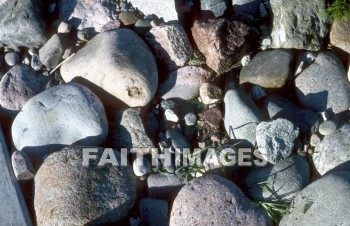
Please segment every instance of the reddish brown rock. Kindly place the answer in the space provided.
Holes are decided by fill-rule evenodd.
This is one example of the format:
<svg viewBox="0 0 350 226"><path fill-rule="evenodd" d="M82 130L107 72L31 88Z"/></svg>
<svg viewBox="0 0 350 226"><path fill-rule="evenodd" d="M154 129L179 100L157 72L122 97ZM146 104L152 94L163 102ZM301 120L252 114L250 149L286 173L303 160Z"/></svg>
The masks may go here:
<svg viewBox="0 0 350 226"><path fill-rule="evenodd" d="M207 110L200 113L199 112L199 116L204 120L210 125L214 127L219 128L220 126L221 121L223 117L222 114L221 110L218 108L212 108Z"/></svg>
<svg viewBox="0 0 350 226"><path fill-rule="evenodd" d="M212 19L207 21L196 21L192 28L192 34L195 42L199 49L206 58L206 62L209 67L219 74L229 71L244 55L247 55L252 47L252 43L257 43L258 37L258 31L254 28L247 25L239 21L233 21L226 19Z"/></svg>

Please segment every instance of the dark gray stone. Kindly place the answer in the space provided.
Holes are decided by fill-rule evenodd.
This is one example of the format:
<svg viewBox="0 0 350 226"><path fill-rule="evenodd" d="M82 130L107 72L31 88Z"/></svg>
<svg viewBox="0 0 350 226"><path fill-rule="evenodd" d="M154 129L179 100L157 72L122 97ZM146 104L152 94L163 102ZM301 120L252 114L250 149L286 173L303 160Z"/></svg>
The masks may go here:
<svg viewBox="0 0 350 226"><path fill-rule="evenodd" d="M149 198L145 198L140 201L140 202L139 206L141 219L145 222L150 226L168 226L169 224L168 209L168 204L166 201L157 199Z"/></svg>

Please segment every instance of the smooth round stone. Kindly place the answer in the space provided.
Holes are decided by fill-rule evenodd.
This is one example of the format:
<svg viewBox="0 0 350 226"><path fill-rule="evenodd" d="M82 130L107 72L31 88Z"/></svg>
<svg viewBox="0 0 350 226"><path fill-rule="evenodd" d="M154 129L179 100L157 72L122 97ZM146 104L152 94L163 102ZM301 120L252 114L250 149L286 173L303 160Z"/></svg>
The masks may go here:
<svg viewBox="0 0 350 226"><path fill-rule="evenodd" d="M318 146L321 142L321 137L317 134L312 134L310 138L310 145L314 147Z"/></svg>
<svg viewBox="0 0 350 226"><path fill-rule="evenodd" d="M166 120L173 122L178 122L179 118L178 117L174 112L174 111L170 109L166 109L168 110L165 110L165 116Z"/></svg>
<svg viewBox="0 0 350 226"><path fill-rule="evenodd" d="M185 122L187 126L191 126L195 125L197 121L197 117L194 113L190 112L191 113L187 113L184 118Z"/></svg>
<svg viewBox="0 0 350 226"><path fill-rule="evenodd" d="M18 53L14 52L9 52L7 53L6 53L5 57L5 61L9 66L13 66L17 64L19 60L19 56Z"/></svg>
<svg viewBox="0 0 350 226"><path fill-rule="evenodd" d="M325 121L320 124L319 129L319 133L324 136L329 135L333 133L337 130L337 123L331 120L327 121Z"/></svg>
<svg viewBox="0 0 350 226"><path fill-rule="evenodd" d="M149 161L146 157L142 156L141 156L137 158L136 158L133 163L133 170L135 175L141 177L145 175L150 172L151 166L150 162Z"/></svg>

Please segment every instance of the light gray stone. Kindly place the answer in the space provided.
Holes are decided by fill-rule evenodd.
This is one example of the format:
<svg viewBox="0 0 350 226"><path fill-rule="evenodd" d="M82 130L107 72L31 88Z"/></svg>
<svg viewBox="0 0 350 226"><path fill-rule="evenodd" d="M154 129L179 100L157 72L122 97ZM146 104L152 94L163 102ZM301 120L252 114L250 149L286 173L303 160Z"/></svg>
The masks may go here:
<svg viewBox="0 0 350 226"><path fill-rule="evenodd" d="M224 120L225 128L227 133L231 139L243 139L248 141L251 145L255 146L256 138L256 129L257 125L262 119L261 113L257 107L253 102L241 89L237 89L227 91L224 98L225 106L225 115Z"/></svg>
<svg viewBox="0 0 350 226"><path fill-rule="evenodd" d="M148 173L150 172L151 165L149 161L146 157L142 156L141 156L137 158L136 158L133 163L133 171L136 176L140 177L144 176Z"/></svg>
<svg viewBox="0 0 350 226"><path fill-rule="evenodd" d="M350 176L349 172L337 172L332 174L322 177L305 188L296 196L293 202L293 208L291 214L284 215L280 223L281 226L310 225L318 225L322 226L331 225L347 225L350 221L350 217L348 213L350 206L349 200L350 198Z"/></svg>
<svg viewBox="0 0 350 226"><path fill-rule="evenodd" d="M224 0L200 0L201 8L202 11L209 11L213 13L215 17L219 17L222 16L227 9L227 2Z"/></svg>
<svg viewBox="0 0 350 226"><path fill-rule="evenodd" d="M70 33L72 28L71 25L63 21L61 21L58 27L57 32L59 34L68 34Z"/></svg>
<svg viewBox="0 0 350 226"><path fill-rule="evenodd" d="M89 167L83 165L83 147L75 146L69 146L60 151L52 154L47 158L38 171L35 177L35 188L34 205L36 216L37 225L59 225L63 223L71 225L102 225L126 218L129 210L133 207L136 196L136 181L131 169L132 167L107 165L98 166L98 163L103 153L103 148L96 148L97 152L97 160L89 160ZM121 158L118 152L114 151L113 153L120 164Z"/></svg>
<svg viewBox="0 0 350 226"><path fill-rule="evenodd" d="M195 113L191 112L187 113L184 117L185 123L187 126L191 126L195 125L197 121L197 117Z"/></svg>
<svg viewBox="0 0 350 226"><path fill-rule="evenodd" d="M270 225L269 219L263 210L250 203L250 201L236 185L230 181L217 175L204 175L204 176L196 178L191 181L182 188L174 201L170 217L170 226L183 225L207 225L209 221L213 225L236 225L240 224L245 225Z"/></svg>
<svg viewBox="0 0 350 226"><path fill-rule="evenodd" d="M13 66L17 64L19 60L19 56L18 53L14 52L9 52L5 54L5 62L8 64L6 65Z"/></svg>
<svg viewBox="0 0 350 226"><path fill-rule="evenodd" d="M19 151L15 151L11 156L11 161L13 170L17 180L29 180L33 179L35 175L33 166L30 159L29 158L24 152Z"/></svg>
<svg viewBox="0 0 350 226"><path fill-rule="evenodd" d="M334 168L350 160L350 124L345 124L335 132L330 135L324 137L321 143L316 147L313 155L312 156L314 164L318 172L322 175Z"/></svg>
<svg viewBox="0 0 350 226"><path fill-rule="evenodd" d="M140 213L140 215L143 221L147 223L150 226L168 226L169 224L168 209L168 204L166 201L157 199L149 198L142 198L139 205Z"/></svg>
<svg viewBox="0 0 350 226"><path fill-rule="evenodd" d="M61 59L63 54L64 48L63 42L59 35L58 34L54 34L45 44L39 51L39 56L40 62L48 68L51 69L57 66Z"/></svg>
<svg viewBox="0 0 350 226"><path fill-rule="evenodd" d="M350 86L349 82L346 78L346 72L340 60L334 55L328 52L321 52L314 63L313 63L306 69L295 79L296 91L299 102L305 107L313 110L317 112L321 112L330 109L336 114L349 109L350 103Z"/></svg>
<svg viewBox="0 0 350 226"><path fill-rule="evenodd" d="M323 40L326 36L329 30L329 26L330 24L328 18L324 15L326 7L326 0L312 0L303 2L283 0L271 0L270 2L273 14L273 27L271 35L273 40L272 44L272 48L291 48L312 50L316 51L320 50Z"/></svg>
<svg viewBox="0 0 350 226"><path fill-rule="evenodd" d="M165 109L164 115L167 121L176 122L180 121L179 120L178 116L175 114L173 110L169 109L167 109L166 111Z"/></svg>
<svg viewBox="0 0 350 226"><path fill-rule="evenodd" d="M76 83L69 83L52 87L31 98L23 107L21 111L15 118L11 129L13 142L17 150L25 151L28 154L42 157L53 149L55 150L63 146L72 144L83 145L98 145L105 141L108 131L108 125L104 109L100 100L88 89Z"/></svg>
<svg viewBox="0 0 350 226"><path fill-rule="evenodd" d="M289 121L285 119L277 119L270 122L262 122L257 126L256 131L256 138L258 147L261 154L264 159L273 164L275 164L280 161L290 156L292 152L292 147L293 149L295 139L299 136L299 129L295 126Z"/></svg>
<svg viewBox="0 0 350 226"><path fill-rule="evenodd" d="M175 1L173 0L162 0L162 5L161 3L160 5L158 0L129 0L130 3L139 10L146 15L156 14L159 18L163 18L165 22L171 21L178 20L178 15L176 11L175 5Z"/></svg>
<svg viewBox="0 0 350 226"><path fill-rule="evenodd" d="M320 134L325 136L330 135L336 131L337 129L337 124L336 122L332 120L327 120L329 121L325 121L320 124L319 128L319 132Z"/></svg>

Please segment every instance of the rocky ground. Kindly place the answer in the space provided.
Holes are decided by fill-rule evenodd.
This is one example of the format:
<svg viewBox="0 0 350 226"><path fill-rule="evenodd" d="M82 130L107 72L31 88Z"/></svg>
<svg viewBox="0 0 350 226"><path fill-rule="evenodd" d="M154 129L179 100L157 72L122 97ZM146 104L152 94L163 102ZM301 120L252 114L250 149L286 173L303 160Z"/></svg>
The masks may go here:
<svg viewBox="0 0 350 226"><path fill-rule="evenodd" d="M148 225L153 226L180 225L350 225L350 111L350 24L347 20L333 19L324 12L331 2L323 0L294 1L280 0L132 0L128 1L116 0L0 0L0 122L6 140L0 139L3 151L9 146L13 172L23 192L15 195L24 198L30 219L26 225ZM200 161L186 166L178 157L194 157L197 153ZM5 218L0 209L0 225L15 225ZM127 166L115 165L110 161L114 158L123 161ZM96 154L95 160L86 158L86 149ZM4 188L11 181L0 181L0 188ZM187 156L186 149L198 151ZM168 160L159 158L161 154L170 156ZM101 165L101 158L108 162Z"/></svg>

